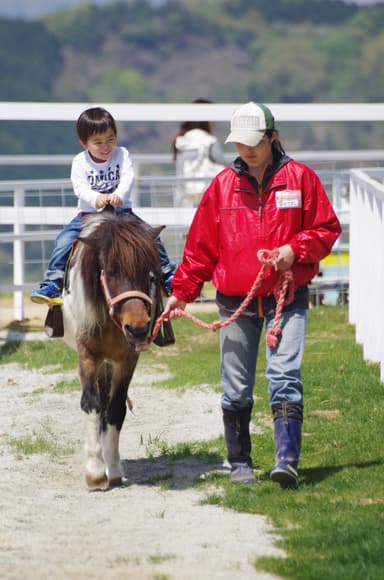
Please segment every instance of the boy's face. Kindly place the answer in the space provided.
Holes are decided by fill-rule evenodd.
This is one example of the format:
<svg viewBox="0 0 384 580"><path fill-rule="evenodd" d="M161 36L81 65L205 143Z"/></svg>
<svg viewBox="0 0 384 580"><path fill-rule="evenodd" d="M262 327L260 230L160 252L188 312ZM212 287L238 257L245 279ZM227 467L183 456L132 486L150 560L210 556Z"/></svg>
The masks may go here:
<svg viewBox="0 0 384 580"><path fill-rule="evenodd" d="M92 158L96 162L103 163L109 159L116 147L116 136L111 128L106 131L101 133L95 133L90 136L86 142L81 141L81 145L88 150Z"/></svg>

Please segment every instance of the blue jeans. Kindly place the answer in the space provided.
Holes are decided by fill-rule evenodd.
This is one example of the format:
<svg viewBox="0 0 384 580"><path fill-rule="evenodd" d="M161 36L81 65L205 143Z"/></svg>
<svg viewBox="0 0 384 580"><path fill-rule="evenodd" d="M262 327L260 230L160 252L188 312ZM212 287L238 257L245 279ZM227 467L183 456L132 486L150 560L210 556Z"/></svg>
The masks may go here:
<svg viewBox="0 0 384 580"><path fill-rule="evenodd" d="M228 326L220 329L221 380L223 388L222 401L222 408L237 411L253 406L253 394L255 382L258 351L263 327L264 319L257 317L241 316ZM268 380L269 401L270 405L283 402L291 402L303 404L303 387L301 379L301 366L304 350L307 309L296 309L284 311L281 323L282 332L277 348L270 348L266 345L267 366L265 375ZM273 325L273 317L266 320L266 330ZM228 315L221 312L221 320L227 319Z"/></svg>
<svg viewBox="0 0 384 580"><path fill-rule="evenodd" d="M88 214L78 214L63 229L56 238L54 247L45 275L45 279L43 284L53 280L63 279L67 262L73 243L80 235L83 224L83 220ZM164 245L158 235L157 241L162 270L166 278L175 270L175 264L170 261ZM119 210L118 208L115 208L116 212L132 215L141 221L148 230L151 226L142 220L130 209Z"/></svg>

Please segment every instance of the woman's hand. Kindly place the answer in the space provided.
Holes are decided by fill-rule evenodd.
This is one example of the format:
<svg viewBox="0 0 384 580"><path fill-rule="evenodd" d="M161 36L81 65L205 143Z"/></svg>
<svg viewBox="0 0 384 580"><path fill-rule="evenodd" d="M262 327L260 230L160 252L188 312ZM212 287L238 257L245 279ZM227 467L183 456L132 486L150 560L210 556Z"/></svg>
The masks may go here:
<svg viewBox="0 0 384 580"><path fill-rule="evenodd" d="M180 318L182 315L182 313L185 309L187 302L178 299L174 296L171 296L168 300L166 306L162 315L165 320Z"/></svg>
<svg viewBox="0 0 384 580"><path fill-rule="evenodd" d="M286 244L286 245L279 247L277 257L273 261L274 268L278 271L284 271L290 269L295 259L293 251L290 245Z"/></svg>

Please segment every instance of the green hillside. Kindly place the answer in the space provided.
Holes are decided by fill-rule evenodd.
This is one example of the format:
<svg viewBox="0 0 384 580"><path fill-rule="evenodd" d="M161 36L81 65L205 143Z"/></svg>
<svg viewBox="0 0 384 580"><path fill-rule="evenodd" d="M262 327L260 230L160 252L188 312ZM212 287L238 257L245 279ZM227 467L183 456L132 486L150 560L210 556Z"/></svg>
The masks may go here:
<svg viewBox="0 0 384 580"><path fill-rule="evenodd" d="M201 0L169 1L154 9L144 0L98 6L84 4L76 8L56 13L38 21L0 20L0 100L14 100L110 102L189 102L200 95L218 102L244 102L251 99L269 102L384 102L384 5L363 8L333 0ZM312 148L381 148L382 129L365 124L349 126L334 123L290 128L288 137L293 147ZM72 128L63 123L58 127L32 124L3 124L0 139L0 153L19 152L70 152L77 147ZM122 129L122 136L132 150L166 152L177 126L159 127L132 124ZM32 136L37 130L39 135L38 141Z"/></svg>

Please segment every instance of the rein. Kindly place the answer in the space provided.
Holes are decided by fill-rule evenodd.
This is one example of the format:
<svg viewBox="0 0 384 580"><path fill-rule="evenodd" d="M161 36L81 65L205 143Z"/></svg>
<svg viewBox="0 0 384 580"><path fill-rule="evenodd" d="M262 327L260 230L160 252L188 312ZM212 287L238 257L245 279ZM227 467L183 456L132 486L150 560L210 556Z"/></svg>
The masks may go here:
<svg viewBox="0 0 384 580"><path fill-rule="evenodd" d="M243 313L251 301L256 295L257 290L259 289L262 278L267 267L272 265L278 253L278 249L270 250L263 249L258 251L257 256L262 266L249 292L237 310L226 320L216 320L211 323L207 323L187 312L182 311L182 316L186 318L200 327L210 330L214 332L221 328L229 326L233 322ZM281 333L280 324L284 305L291 303L294 298L294 281L291 269L280 272L279 279L274 289L274 294L276 301L276 308L273 326L268 330L266 335L267 343L270 348L275 348L278 343L278 338ZM163 313L157 320L152 333L151 342L155 339L165 318Z"/></svg>
<svg viewBox="0 0 384 580"><path fill-rule="evenodd" d="M114 309L115 305L125 300L130 299L136 298L140 299L149 306L151 307L153 303L152 299L148 295L143 292L136 290L128 291L121 293L116 296L112 298L109 291L106 279L104 270L102 270L100 274L100 280L103 292L107 305L109 309L109 315L112 320L117 327L122 330L121 326L114 316Z"/></svg>

